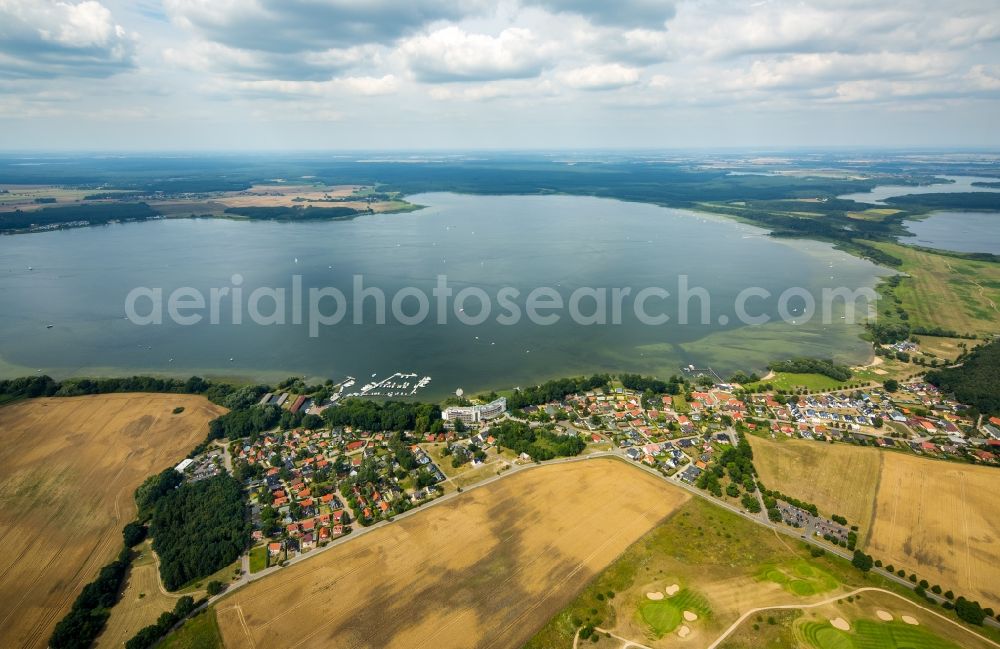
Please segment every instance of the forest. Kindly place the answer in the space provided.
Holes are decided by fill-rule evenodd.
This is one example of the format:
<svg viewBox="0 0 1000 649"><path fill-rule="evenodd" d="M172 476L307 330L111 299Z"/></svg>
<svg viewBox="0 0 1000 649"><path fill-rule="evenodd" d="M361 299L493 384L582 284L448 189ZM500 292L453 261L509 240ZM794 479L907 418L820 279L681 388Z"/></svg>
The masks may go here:
<svg viewBox="0 0 1000 649"><path fill-rule="evenodd" d="M161 497L157 502L151 518L150 533L153 538L153 548L160 558L160 574L165 586L171 590L175 590L194 580L206 577L223 568L237 559L249 543L250 527L239 482L227 473L197 482L185 483Z"/></svg>
<svg viewBox="0 0 1000 649"><path fill-rule="evenodd" d="M927 381L936 386L944 392L953 394L960 403L966 404L985 414L1000 415L1000 340L996 340L969 351L959 358L960 365L931 371L926 374Z"/></svg>
<svg viewBox="0 0 1000 649"><path fill-rule="evenodd" d="M398 431L411 430L420 433L428 430L433 422L441 419L441 409L435 404L389 401L381 403L362 399L345 399L336 407L326 409L323 413L324 420L331 426L350 426L370 431Z"/></svg>
<svg viewBox="0 0 1000 649"><path fill-rule="evenodd" d="M0 232L11 232L28 229L34 226L45 226L80 221L87 221L92 224L105 224L111 221L143 220L159 216L157 212L144 202L134 203L115 203L69 205L28 211L0 212Z"/></svg>
<svg viewBox="0 0 1000 649"><path fill-rule="evenodd" d="M243 216L252 220L271 220L294 221L334 219L355 216L361 212L353 208L340 206L336 207L294 206L272 206L270 207L232 207L225 210L226 214Z"/></svg>

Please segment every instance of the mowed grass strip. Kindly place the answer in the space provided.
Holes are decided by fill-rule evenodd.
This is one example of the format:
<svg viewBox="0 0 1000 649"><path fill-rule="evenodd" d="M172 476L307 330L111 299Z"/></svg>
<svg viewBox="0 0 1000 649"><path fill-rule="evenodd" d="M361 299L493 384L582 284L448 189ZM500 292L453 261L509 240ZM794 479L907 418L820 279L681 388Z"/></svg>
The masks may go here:
<svg viewBox="0 0 1000 649"><path fill-rule="evenodd" d="M792 497L816 504L821 514L828 516L838 514L846 517L851 525L859 525L859 539L863 539L871 522L883 454L878 449L794 439L780 442L756 436L747 436L754 452L754 463L762 483L769 489L775 489Z"/></svg>
<svg viewBox="0 0 1000 649"><path fill-rule="evenodd" d="M347 542L239 590L218 603L218 619L225 644L228 648L255 646L410 648L420 646L440 648L478 646L521 647L553 614L567 604L590 579L689 497L686 493L622 461L604 458L531 468L473 490Z"/></svg>
<svg viewBox="0 0 1000 649"><path fill-rule="evenodd" d="M178 462L207 434L207 422L226 411L203 398L189 395L130 393L61 398L42 398L17 402L0 408L0 428L4 437L0 449L0 543L4 549L0 563L0 645L23 647L44 647L56 622L66 613L84 584L92 580L101 567L116 556L122 545L121 528L135 516L133 491L146 477ZM171 414L178 406L185 408L181 414Z"/></svg>
<svg viewBox="0 0 1000 649"><path fill-rule="evenodd" d="M846 632L835 628L828 622L807 621L795 625L795 636L808 646L817 649L960 649L958 645L933 634L918 626L910 625L900 621L887 622L859 619L851 624L851 630Z"/></svg>

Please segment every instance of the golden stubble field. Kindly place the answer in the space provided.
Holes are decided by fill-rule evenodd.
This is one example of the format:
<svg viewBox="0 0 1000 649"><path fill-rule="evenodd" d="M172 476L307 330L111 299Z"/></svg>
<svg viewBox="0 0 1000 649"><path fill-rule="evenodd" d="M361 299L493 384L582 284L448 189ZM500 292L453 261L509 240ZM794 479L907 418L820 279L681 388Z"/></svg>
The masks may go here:
<svg viewBox="0 0 1000 649"><path fill-rule="evenodd" d="M982 605L1000 609L1000 498L1000 469L988 467L942 462L894 453L886 455L876 506L875 522L867 551L887 564L904 569L967 598L978 599Z"/></svg>
<svg viewBox="0 0 1000 649"><path fill-rule="evenodd" d="M380 648L521 647L552 615L566 605L587 582L629 546L690 497L683 492L623 462L610 459L596 459L525 470L347 542L240 590L218 603L218 618L226 647L365 647Z"/></svg>
<svg viewBox="0 0 1000 649"><path fill-rule="evenodd" d="M863 539L869 528L875 501L883 455L878 449L793 439L775 441L754 436L747 436L754 452L754 463L762 483L769 489L776 489L789 496L816 504L823 515L839 514L846 517L851 525L859 525L859 538Z"/></svg>
<svg viewBox="0 0 1000 649"><path fill-rule="evenodd" d="M207 422L225 411L199 396L164 394L111 394L85 397L32 399L0 408L0 466L4 467L0 479L0 588L0 645L7 647L44 647L55 624L67 611L83 585L93 579L100 568L116 556L122 546L121 527L135 516L134 489L148 476L179 461L207 432ZM186 409L175 416L171 411L180 405Z"/></svg>
<svg viewBox="0 0 1000 649"><path fill-rule="evenodd" d="M99 649L110 649L119 648L142 628L155 622L161 613L173 610L177 601L183 595L166 592L159 579L157 565L150 547L150 541L146 540L136 548L138 555L132 562L126 581L126 586L118 603L113 607L105 628L94 644ZM191 594L196 600L204 593L199 591Z"/></svg>

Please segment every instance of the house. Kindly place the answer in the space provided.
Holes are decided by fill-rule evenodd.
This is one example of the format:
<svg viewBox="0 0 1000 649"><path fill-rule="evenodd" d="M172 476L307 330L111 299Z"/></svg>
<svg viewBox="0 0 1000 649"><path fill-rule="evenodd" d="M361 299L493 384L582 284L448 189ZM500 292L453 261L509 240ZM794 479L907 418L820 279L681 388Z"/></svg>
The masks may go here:
<svg viewBox="0 0 1000 649"><path fill-rule="evenodd" d="M282 549L282 544L279 542L268 543L268 552L271 557L274 557L280 554Z"/></svg>

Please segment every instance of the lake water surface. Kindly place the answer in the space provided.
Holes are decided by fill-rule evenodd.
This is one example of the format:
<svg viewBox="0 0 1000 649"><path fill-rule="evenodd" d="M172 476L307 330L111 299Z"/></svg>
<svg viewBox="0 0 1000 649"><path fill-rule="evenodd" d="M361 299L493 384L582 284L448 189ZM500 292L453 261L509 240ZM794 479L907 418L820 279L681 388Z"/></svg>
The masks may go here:
<svg viewBox="0 0 1000 649"><path fill-rule="evenodd" d="M858 192L838 196L839 199L850 200L873 204L883 204L886 199L899 196L920 194L941 193L1000 192L1000 189L975 186L974 182L997 182L998 178L992 177L962 176L949 176L943 175L939 177L951 182L917 186L895 185L878 185L868 192Z"/></svg>
<svg viewBox="0 0 1000 649"><path fill-rule="evenodd" d="M717 217L635 203L585 197L472 196L437 193L410 197L428 208L411 213L367 216L347 221L291 223L198 219L166 220L0 237L0 373L9 376L46 371L56 376L147 372L238 376L270 380L292 374L336 378L406 371L434 377L429 395L536 383L543 379L594 371L628 371L670 375L686 364L711 365L723 374L736 369L762 369L769 360L797 355L832 356L847 362L865 361L868 346L856 337L860 330L834 315L832 322L781 322L776 297L790 286L804 287L818 298L823 287L872 287L884 270L817 242L772 239L762 230ZM406 286L430 294L442 274L454 291L477 286L493 297L503 286L519 290L521 309L529 290L548 286L565 299L577 288L663 287L676 296L680 274L710 294L710 322L699 323L700 300L691 300L694 324L679 325L677 299L649 299L647 311L672 317L667 324L652 326L639 322L626 301L621 325L580 325L564 313L556 324L500 324L497 302L489 319L479 327L460 324L451 310L446 324L436 324L435 302L426 321L413 327L393 321L374 324L375 302L365 302L365 324L351 324L351 317L310 337L307 323L278 325L234 324L226 302L221 303L221 323L138 325L123 317L126 296L137 286L161 288L165 296L179 287L193 287L207 295L211 288L232 287L233 274L242 274L245 293L259 287L292 288L297 274L304 289L332 286L351 298L355 274L391 298ZM751 327L738 323L733 306L738 292L757 286L774 296L749 302L748 311L770 317L773 323ZM579 311L593 312L595 300L582 300ZM469 301L469 313L478 313L478 301Z"/></svg>
<svg viewBox="0 0 1000 649"><path fill-rule="evenodd" d="M901 237L899 242L908 244L959 252L985 253L1000 254L1000 212L977 212L943 211L934 213L924 219L903 222L904 227L912 233L912 237Z"/></svg>

